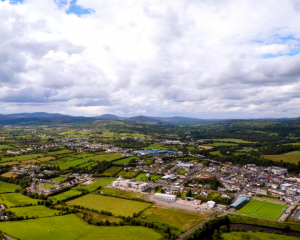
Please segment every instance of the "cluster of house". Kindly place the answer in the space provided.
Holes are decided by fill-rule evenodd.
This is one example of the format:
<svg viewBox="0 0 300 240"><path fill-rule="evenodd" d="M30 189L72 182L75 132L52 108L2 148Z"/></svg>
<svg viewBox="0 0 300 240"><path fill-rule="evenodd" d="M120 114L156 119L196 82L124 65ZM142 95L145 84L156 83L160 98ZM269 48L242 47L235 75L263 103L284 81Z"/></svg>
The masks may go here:
<svg viewBox="0 0 300 240"><path fill-rule="evenodd" d="M7 154L18 155L26 153L32 151L32 149L30 148L26 149L22 149L18 151L7 150L6 154L7 152Z"/></svg>
<svg viewBox="0 0 300 240"><path fill-rule="evenodd" d="M134 155L135 154L138 156L147 156L164 155L176 155L180 154L180 153L173 151L167 150L153 149L151 150L140 150L134 151Z"/></svg>

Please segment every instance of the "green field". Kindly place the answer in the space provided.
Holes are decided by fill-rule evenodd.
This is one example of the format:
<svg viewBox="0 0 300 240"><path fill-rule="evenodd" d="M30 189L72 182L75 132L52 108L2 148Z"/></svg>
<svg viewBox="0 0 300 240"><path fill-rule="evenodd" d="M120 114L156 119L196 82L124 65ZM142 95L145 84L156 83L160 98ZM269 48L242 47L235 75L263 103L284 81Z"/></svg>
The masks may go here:
<svg viewBox="0 0 300 240"><path fill-rule="evenodd" d="M45 155L41 154L31 154L27 155L24 155L12 157L6 158L2 158L1 162L12 161L21 161L33 159L37 159L38 157L42 157Z"/></svg>
<svg viewBox="0 0 300 240"><path fill-rule="evenodd" d="M146 195L142 193L128 191L124 191L116 189L108 188L103 188L99 191L102 193L107 194L111 196L123 197L128 198L142 198Z"/></svg>
<svg viewBox="0 0 300 240"><path fill-rule="evenodd" d="M105 161L110 162L116 160L120 158L122 158L122 153L103 153L101 154L96 154L96 155L84 158L86 160Z"/></svg>
<svg viewBox="0 0 300 240"><path fill-rule="evenodd" d="M221 234L222 239L231 240L241 240L245 239L250 240L295 240L300 238L288 236L283 235L273 234L261 232L253 232L249 231L247 232L235 232L225 233Z"/></svg>
<svg viewBox="0 0 300 240"><path fill-rule="evenodd" d="M50 199L51 199L55 202L64 200L70 197L77 196L81 194L81 191L75 190L76 189L72 189L67 191L54 196L51 196Z"/></svg>
<svg viewBox="0 0 300 240"><path fill-rule="evenodd" d="M214 155L223 156L220 152L221 151L212 151L214 152L210 152L210 154Z"/></svg>
<svg viewBox="0 0 300 240"><path fill-rule="evenodd" d="M147 178L145 173L142 173L138 175L135 179L135 180L140 181L148 181L150 180L148 180L148 176ZM161 175L151 175L151 179L150 181L154 181L158 180L157 179L161 178Z"/></svg>
<svg viewBox="0 0 300 240"><path fill-rule="evenodd" d="M101 174L106 175L112 176L122 170L122 167L114 167L114 166L110 168L105 170L105 171Z"/></svg>
<svg viewBox="0 0 300 240"><path fill-rule="evenodd" d="M59 150L61 151L48 152L48 155L53 156L64 154L71 153L74 151L68 150Z"/></svg>
<svg viewBox="0 0 300 240"><path fill-rule="evenodd" d="M111 197L92 194L89 194L82 197L67 202L68 205L74 205L72 204L83 206L91 209L95 209L100 211L102 210L112 212L114 215L131 216L135 213L136 213L150 206L150 204L148 203L141 202L128 200L117 198Z"/></svg>
<svg viewBox="0 0 300 240"><path fill-rule="evenodd" d="M125 171L123 170L117 174L117 176L121 176L127 178L135 178L138 173L137 172L129 171Z"/></svg>
<svg viewBox="0 0 300 240"><path fill-rule="evenodd" d="M50 180L54 181L58 181L63 182L67 179L63 177L58 177L50 179Z"/></svg>
<svg viewBox="0 0 300 240"><path fill-rule="evenodd" d="M158 149L162 150L167 149L169 148L164 145L159 143L154 143L152 144L148 147L144 148L147 149L151 149L149 150L154 149Z"/></svg>
<svg viewBox="0 0 300 240"><path fill-rule="evenodd" d="M275 161L280 161L293 163L298 164L298 161L300 161L300 151L293 151L291 152L290 152L278 155L262 155L264 158L269 159Z"/></svg>
<svg viewBox="0 0 300 240"><path fill-rule="evenodd" d="M86 159L82 159L67 157L56 160L54 160L47 162L43 163L41 166L52 165L58 165L62 171L63 170L68 169L68 168L73 167L79 166L84 164L88 162L88 160Z"/></svg>
<svg viewBox="0 0 300 240"><path fill-rule="evenodd" d="M8 145L0 145L0 150L9 149L13 149L15 148Z"/></svg>
<svg viewBox="0 0 300 240"><path fill-rule="evenodd" d="M179 171L178 174L180 175L184 175L187 171L183 169Z"/></svg>
<svg viewBox="0 0 300 240"><path fill-rule="evenodd" d="M216 138L212 139L205 139L203 140L218 142L226 142L241 143L252 143L254 142L247 141L241 140L243 139L237 139L229 138L219 139Z"/></svg>
<svg viewBox="0 0 300 240"><path fill-rule="evenodd" d="M9 207L16 206L23 206L26 204L37 204L38 200L36 199L32 199L23 195L19 193L9 193L5 194L1 194L0 197L0 203L4 203L5 205Z"/></svg>
<svg viewBox="0 0 300 240"><path fill-rule="evenodd" d="M124 159L118 160L113 162L113 164L123 164L128 163L133 159L139 159L136 157L129 157Z"/></svg>
<svg viewBox="0 0 300 240"><path fill-rule="evenodd" d="M101 178L103 179L99 179L93 183L89 185L85 186L82 184L77 187L79 188L83 188L91 192L94 191L100 187L103 187L109 184L116 179L114 178Z"/></svg>
<svg viewBox="0 0 300 240"><path fill-rule="evenodd" d="M237 213L243 214L254 217L270 220L277 221L280 216L282 215L283 209L287 209L286 205L277 204L269 202L251 199L247 204L240 209L235 211Z"/></svg>
<svg viewBox="0 0 300 240"><path fill-rule="evenodd" d="M141 214L140 219L144 221L151 222L164 223L178 228L182 231L186 231L203 221L211 214L207 213L201 213L201 214L193 212L184 212L186 211L168 209L160 207L155 206L147 209Z"/></svg>
<svg viewBox="0 0 300 240"><path fill-rule="evenodd" d="M203 146L210 146L214 147L223 146L234 146L238 145L235 143L231 143L219 142L215 142L211 144L206 144Z"/></svg>
<svg viewBox="0 0 300 240"><path fill-rule="evenodd" d="M19 217L21 216L26 217L26 216L31 217L47 217L56 215L60 214L58 210L53 210L41 205L39 206L21 207L16 208L12 208L11 211L15 213L15 215Z"/></svg>
<svg viewBox="0 0 300 240"><path fill-rule="evenodd" d="M46 184L44 184L43 187L45 189L50 189L56 187L54 185Z"/></svg>
<svg viewBox="0 0 300 240"><path fill-rule="evenodd" d="M23 221L5 222L0 223L0 230L1 230L9 235L22 240L33 240L37 239L50 240L98 240L98 239L117 240L121 239L132 240L140 239L147 240L157 240L161 238L160 234L151 229L142 227L127 226L121 227L100 227L89 225L74 215L64 215L66 216L49 217Z"/></svg>
<svg viewBox="0 0 300 240"><path fill-rule="evenodd" d="M0 193L14 193L16 189L20 189L21 187L17 185L13 184L0 181Z"/></svg>

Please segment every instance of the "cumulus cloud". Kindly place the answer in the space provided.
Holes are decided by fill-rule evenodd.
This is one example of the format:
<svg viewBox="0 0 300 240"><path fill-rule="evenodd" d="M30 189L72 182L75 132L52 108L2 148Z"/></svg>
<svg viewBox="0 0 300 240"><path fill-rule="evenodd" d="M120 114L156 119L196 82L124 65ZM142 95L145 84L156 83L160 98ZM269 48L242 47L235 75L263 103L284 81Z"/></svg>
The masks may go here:
<svg viewBox="0 0 300 240"><path fill-rule="evenodd" d="M142 114L168 116L177 115L208 118L281 117L299 116L300 62L300 37L299 33L300 15L300 0L279 1L257 0L250 1L242 0L208 1L182 0L141 0L109 1L77 0L76 4L69 0L28 0L13 5L8 1L0 1L0 91L0 113L45 111L91 116L106 113L129 115Z"/></svg>

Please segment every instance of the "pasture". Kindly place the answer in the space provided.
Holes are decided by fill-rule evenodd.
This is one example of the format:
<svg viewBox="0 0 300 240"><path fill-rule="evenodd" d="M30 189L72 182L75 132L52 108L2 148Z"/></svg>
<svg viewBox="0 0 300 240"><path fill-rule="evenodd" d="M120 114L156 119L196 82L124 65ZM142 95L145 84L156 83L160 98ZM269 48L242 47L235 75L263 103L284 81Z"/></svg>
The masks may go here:
<svg viewBox="0 0 300 240"><path fill-rule="evenodd" d="M1 176L9 178L16 178L14 177L18 176L18 172L12 171L8 171L10 172L7 172L1 175Z"/></svg>
<svg viewBox="0 0 300 240"><path fill-rule="evenodd" d="M145 173L142 173L138 175L135 179L135 180L140 181L149 181L148 176L147 178ZM150 181L154 181L153 182L162 177L160 176L162 175L151 175L150 177Z"/></svg>
<svg viewBox="0 0 300 240"><path fill-rule="evenodd" d="M214 147L225 146L236 146L237 144L236 143L232 143L220 142L215 142L211 144L206 144L206 146Z"/></svg>
<svg viewBox="0 0 300 240"><path fill-rule="evenodd" d="M61 151L48 152L48 155L53 156L61 155L64 154L71 153L74 151L68 150L59 150Z"/></svg>
<svg viewBox="0 0 300 240"><path fill-rule="evenodd" d="M132 160L135 159L139 159L136 157L129 157L124 159L118 160L113 162L113 164L123 164L128 163Z"/></svg>
<svg viewBox="0 0 300 240"><path fill-rule="evenodd" d="M51 240L55 239L60 240L72 240L76 239L81 240L91 240L104 239L117 240L122 239L133 240L137 239L150 240L157 240L161 238L161 235L153 230L148 228L131 226L117 227L100 227L89 225L74 215L64 215L66 216L49 217L23 221L5 222L0 222L0 230L13 237L24 240L31 240L36 239Z"/></svg>
<svg viewBox="0 0 300 240"><path fill-rule="evenodd" d="M57 178L53 178L49 180L56 181L63 182L67 179L63 177L55 177Z"/></svg>
<svg viewBox="0 0 300 240"><path fill-rule="evenodd" d="M249 240L253 239L254 240L294 240L299 239L298 237L294 237L282 235L268 233L260 232L253 232L250 231L246 232L235 232L225 233L221 234L222 239L231 240L249 239Z"/></svg>
<svg viewBox="0 0 300 240"><path fill-rule="evenodd" d="M59 215L59 211L50 209L42 205L37 206L21 207L16 208L12 208L11 211L15 213L15 215L19 217L21 216L26 217L26 216L31 217L47 217L52 216Z"/></svg>
<svg viewBox="0 0 300 240"><path fill-rule="evenodd" d="M196 148L198 148L198 150L203 150L204 149L205 150L209 150L214 148L212 146L204 145L200 145Z"/></svg>
<svg viewBox="0 0 300 240"><path fill-rule="evenodd" d="M78 205L92 209L95 209L100 211L102 210L112 212L114 215L119 216L117 215L126 216L132 216L134 212L135 213L139 212L144 209L150 206L151 204L143 202L134 201L117 198L99 195L93 194L89 194L67 202L68 205L74 205L72 204Z"/></svg>
<svg viewBox="0 0 300 240"><path fill-rule="evenodd" d="M4 182L2 181L0 181L0 193L14 193L16 189L20 189L21 187L18 185L13 184Z"/></svg>
<svg viewBox="0 0 300 240"><path fill-rule="evenodd" d="M94 181L93 183L88 185L81 184L77 187L79 188L83 188L91 192L96 190L100 187L103 187L109 184L116 179L114 178L101 178L103 179L93 180Z"/></svg>
<svg viewBox="0 0 300 240"><path fill-rule="evenodd" d="M142 198L147 195L145 194L136 192L126 191L110 188L103 188L99 191L102 193L107 194L111 196L114 196L128 198Z"/></svg>
<svg viewBox="0 0 300 240"><path fill-rule="evenodd" d="M122 158L122 153L103 153L99 154L96 154L96 155L84 158L86 160L102 161L106 161L109 162L116 160L120 158Z"/></svg>
<svg viewBox="0 0 300 240"><path fill-rule="evenodd" d="M38 200L36 199L32 199L23 195L20 193L7 193L5 194L1 194L0 197L0 203L2 203L9 207L19 206L23 206L27 204L37 204Z"/></svg>
<svg viewBox="0 0 300 240"><path fill-rule="evenodd" d="M154 206L152 207L147 209L141 214L140 219L143 221L150 222L154 222L167 224L178 228L182 231L186 231L191 228L203 221L208 217L210 216L210 214L205 212L201 213L190 212L179 210L163 208L163 207Z"/></svg>
<svg viewBox="0 0 300 240"><path fill-rule="evenodd" d="M287 209L287 207L288 206L279 204L263 201L262 201L251 199L249 202L240 209L235 211L237 213L246 215L259 218L275 221L277 221L280 216L282 215L283 211L283 209Z"/></svg>
<svg viewBox="0 0 300 240"><path fill-rule="evenodd" d="M117 174L117 176L121 176L127 178L135 178L138 173L137 172L129 171L122 170L122 171Z"/></svg>
<svg viewBox="0 0 300 240"><path fill-rule="evenodd" d="M78 196L81 194L81 191L75 190L76 189L72 189L67 191L54 196L52 196L48 197L54 201L52 202L62 201L69 198L69 197Z"/></svg>
<svg viewBox="0 0 300 240"><path fill-rule="evenodd" d="M121 171L123 168L121 167L113 167L115 166L111 167L110 168L105 170L102 174L105 175L113 176L114 175Z"/></svg>
<svg viewBox="0 0 300 240"><path fill-rule="evenodd" d="M14 149L14 147L7 145L0 145L0 151L3 150L10 149Z"/></svg>
<svg viewBox="0 0 300 240"><path fill-rule="evenodd" d="M220 139L215 138L213 139L205 139L203 140L218 142L226 142L241 143L252 143L254 142L246 141L245 141L241 139L228 138Z"/></svg>
<svg viewBox="0 0 300 240"><path fill-rule="evenodd" d="M14 156L15 157L2 158L1 162L14 161L21 161L35 159L39 157L43 157L45 155L41 154L26 154L28 155Z"/></svg>
<svg viewBox="0 0 300 240"><path fill-rule="evenodd" d="M300 161L300 151L293 151L291 152L290 152L278 155L261 155L266 159L267 159L275 161L280 161L293 163L298 164L298 161Z"/></svg>

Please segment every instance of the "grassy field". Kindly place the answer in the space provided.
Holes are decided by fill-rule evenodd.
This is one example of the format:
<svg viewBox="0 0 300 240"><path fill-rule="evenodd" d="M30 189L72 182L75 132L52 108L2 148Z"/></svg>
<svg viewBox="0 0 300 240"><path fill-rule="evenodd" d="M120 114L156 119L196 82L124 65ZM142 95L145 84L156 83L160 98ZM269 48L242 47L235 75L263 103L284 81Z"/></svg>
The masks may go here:
<svg viewBox="0 0 300 240"><path fill-rule="evenodd" d="M124 170L120 172L116 175L119 176L120 176L128 178L135 178L137 174L137 172L129 171L124 171Z"/></svg>
<svg viewBox="0 0 300 240"><path fill-rule="evenodd" d="M10 171L8 172L7 172L1 175L1 176L10 178L14 178L19 175L16 173L19 173L14 171Z"/></svg>
<svg viewBox="0 0 300 240"><path fill-rule="evenodd" d="M205 139L208 140L212 140L218 142L227 142L242 143L252 143L254 142L246 141L245 141L241 139L237 139L229 138L219 139L215 138L217 139Z"/></svg>
<svg viewBox="0 0 300 240"><path fill-rule="evenodd" d="M178 174L180 175L184 175L187 171L183 169L179 171Z"/></svg>
<svg viewBox="0 0 300 240"><path fill-rule="evenodd" d="M135 179L135 180L140 181L148 181L150 180L148 180L148 176L147 178L145 173L142 173L138 175ZM151 175L151 179L150 181L154 181L158 180L157 179L161 178L161 175Z"/></svg>
<svg viewBox="0 0 300 240"><path fill-rule="evenodd" d="M92 194L89 194L82 197L72 200L67 203L68 205L72 205L74 204L101 211L102 210L111 212L116 215L128 216L132 216L133 214L138 212L151 205L148 203L140 202L128 200L117 198L111 197Z"/></svg>
<svg viewBox="0 0 300 240"><path fill-rule="evenodd" d="M254 217L270 220L277 221L280 216L282 215L283 209L287 209L286 205L277 204L269 202L251 199L247 204L240 209L235 211L237 213L243 214Z"/></svg>
<svg viewBox="0 0 300 240"><path fill-rule="evenodd" d="M295 240L300 238L288 236L283 235L273 234L261 232L254 232L248 231L250 232L235 232L225 233L221 234L222 239L231 240L239 240L243 239L252 240Z"/></svg>
<svg viewBox="0 0 300 240"><path fill-rule="evenodd" d="M43 187L45 189L50 189L56 187L54 185L48 184L44 184Z"/></svg>
<svg viewBox="0 0 300 240"><path fill-rule="evenodd" d="M114 166L110 168L105 170L105 171L101 174L106 175L112 176L122 170L122 167L114 167Z"/></svg>
<svg viewBox="0 0 300 240"><path fill-rule="evenodd" d="M133 159L139 159L136 157L129 157L124 159L118 160L113 162L113 164L123 164L128 163Z"/></svg>
<svg viewBox="0 0 300 240"><path fill-rule="evenodd" d="M146 195L145 194L134 192L118 190L119 189L106 188L102 188L100 191L105 194L112 195L110 196L115 196L129 198L142 198Z"/></svg>
<svg viewBox="0 0 300 240"><path fill-rule="evenodd" d="M151 229L142 227L127 226L121 227L100 227L89 225L74 215L64 215L66 216L61 216L22 221L8 222L4 222L0 223L0 230L16 238L24 240L36 240L34 239L53 240L93 240L101 239L114 240L124 239L131 240L139 239L148 240L157 240L161 238L160 234Z"/></svg>
<svg viewBox="0 0 300 240"><path fill-rule="evenodd" d="M221 151L212 151L214 152L210 152L210 154L214 155L223 156L220 152Z"/></svg>
<svg viewBox="0 0 300 240"><path fill-rule="evenodd" d="M206 146L214 147L223 146L234 146L238 145L235 143L231 143L219 142L215 142L211 144L207 144Z"/></svg>
<svg viewBox="0 0 300 240"><path fill-rule="evenodd" d="M21 217L19 216L27 217L25 216L32 217L47 217L56 215L60 214L58 210L53 210L41 205L39 206L21 207L17 208L13 208L10 210L16 214L14 215Z"/></svg>
<svg viewBox="0 0 300 240"><path fill-rule="evenodd" d="M71 153L74 151L68 150L59 150L61 151L48 152L48 155L53 156L64 154Z"/></svg>
<svg viewBox="0 0 300 240"><path fill-rule="evenodd" d="M278 155L262 155L264 158L269 159L275 161L280 161L282 160L284 162L296 163L297 164L300 159L300 151L294 151L290 152Z"/></svg>
<svg viewBox="0 0 300 240"><path fill-rule="evenodd" d="M27 154L29 155L24 155L12 157L6 158L2 158L1 162L12 161L22 161L26 160L35 159L39 157L43 157L45 155L41 154Z"/></svg>
<svg viewBox="0 0 300 240"><path fill-rule="evenodd" d="M162 150L167 149L169 148L164 145L159 143L154 143L152 144L148 147L144 148L147 149L151 149L149 150L154 149L161 149Z"/></svg>
<svg viewBox="0 0 300 240"><path fill-rule="evenodd" d="M178 228L182 231L186 231L201 222L205 220L211 214L207 213L203 213L199 214L199 213L181 211L169 209L164 208L155 206L156 207L152 207L145 210L140 217L140 219L144 221L151 222L164 223Z"/></svg>
<svg viewBox="0 0 300 240"><path fill-rule="evenodd" d="M94 191L100 187L103 187L109 184L116 179L114 178L103 178L101 179L95 180L94 183L91 184L86 186L82 184L77 187L79 188L83 188L91 192Z"/></svg>
<svg viewBox="0 0 300 240"><path fill-rule="evenodd" d="M97 154L93 156L84 158L86 160L105 161L107 161L108 162L116 160L122 157L122 153L100 153L102 154Z"/></svg>
<svg viewBox="0 0 300 240"><path fill-rule="evenodd" d="M26 204L37 204L38 200L36 199L32 199L23 195L19 193L9 193L5 194L1 194L0 197L0 203L4 203L5 205L9 207L16 206L23 206Z"/></svg>
<svg viewBox="0 0 300 240"><path fill-rule="evenodd" d="M13 149L15 148L8 145L0 145L0 150L9 149Z"/></svg>
<svg viewBox="0 0 300 240"><path fill-rule="evenodd" d="M79 166L88 162L88 160L86 159L80 159L74 158L66 157L54 161L50 161L42 164L42 166L49 165L59 165L60 169L63 170L67 169L71 167Z"/></svg>
<svg viewBox="0 0 300 240"><path fill-rule="evenodd" d="M8 192L14 193L16 189L20 189L21 187L18 185L13 184L0 181L0 193L10 193Z"/></svg>
<svg viewBox="0 0 300 240"><path fill-rule="evenodd" d="M54 196L51 196L50 199L52 199L54 202L61 201L73 196L77 196L81 194L81 191L75 190L76 189L72 189L67 191Z"/></svg>
<svg viewBox="0 0 300 240"><path fill-rule="evenodd" d="M63 177L58 177L50 179L50 180L54 181L58 181L63 182L67 179Z"/></svg>
<svg viewBox="0 0 300 240"><path fill-rule="evenodd" d="M204 145L200 145L197 147L200 151L201 149L208 150L213 149L213 147L212 146Z"/></svg>

